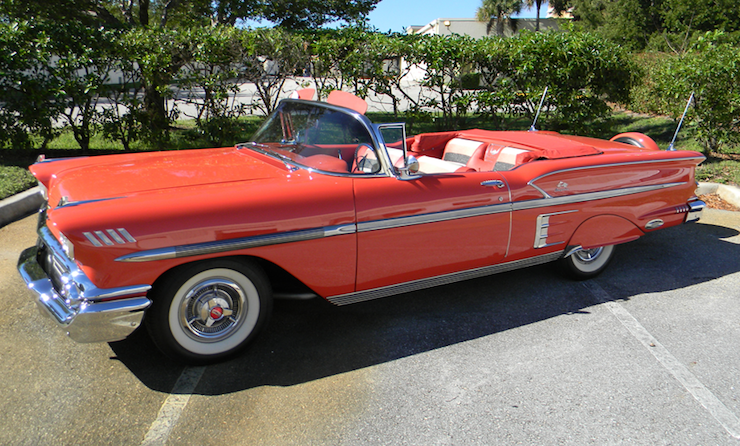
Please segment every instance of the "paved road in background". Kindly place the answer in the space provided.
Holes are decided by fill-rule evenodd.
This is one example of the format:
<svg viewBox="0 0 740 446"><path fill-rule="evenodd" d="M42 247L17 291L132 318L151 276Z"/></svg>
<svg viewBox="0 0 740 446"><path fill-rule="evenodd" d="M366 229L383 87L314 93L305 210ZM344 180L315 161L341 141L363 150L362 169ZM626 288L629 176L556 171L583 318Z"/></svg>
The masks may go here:
<svg viewBox="0 0 740 446"><path fill-rule="evenodd" d="M589 282L569 282L547 265L341 308L322 301L278 301L269 327L244 354L228 362L201 368L183 367L162 357L142 333L112 344L75 344L36 310L14 268L20 250L35 243L33 216L0 229L0 300L4 309L0 324L0 405L0 444L26 445L177 444L224 445L448 445L554 444L735 445L740 443L740 213L708 210L701 223L663 230L618 248L614 261L603 275Z"/></svg>

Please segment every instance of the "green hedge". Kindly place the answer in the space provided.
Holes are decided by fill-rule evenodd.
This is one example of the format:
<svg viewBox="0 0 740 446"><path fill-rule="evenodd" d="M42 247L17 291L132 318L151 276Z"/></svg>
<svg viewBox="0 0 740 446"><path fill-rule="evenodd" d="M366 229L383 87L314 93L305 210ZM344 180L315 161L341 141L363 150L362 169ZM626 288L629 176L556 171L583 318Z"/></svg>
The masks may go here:
<svg viewBox="0 0 740 446"><path fill-rule="evenodd" d="M53 27L31 22L0 23L0 46L11 50L0 54L0 146L43 147L61 131L56 123L64 124L84 151L97 133L129 150L143 140L149 147L171 146L170 131L178 118L192 118L200 134L214 145L231 144L240 130L240 118L247 114L271 112L289 79L307 81L300 75L311 73L309 82L317 86L322 97L332 89L344 89L362 96L373 94L389 99L396 113L403 112L411 122L437 114L443 127L463 126L470 113L484 114L494 121L507 114L532 118L543 89L550 88L542 117L548 127L577 132L587 123L605 119L609 102L624 102L635 80L633 62L619 47L588 33L521 33L511 38L489 38L476 40L463 36L411 36L375 33L356 28L290 33L280 29L239 29L231 27L203 27L184 29L148 29L122 30L88 29L73 23L56 23ZM252 109L233 101L241 83L257 86ZM196 106L196 116L179 116L177 107L167 108L169 98ZM420 75L417 89L404 80L415 72ZM97 106L102 100L111 105L102 111ZM183 94L174 98L179 87ZM115 71L117 79L108 78Z"/></svg>
<svg viewBox="0 0 740 446"><path fill-rule="evenodd" d="M737 147L740 143L740 48L737 44L724 41L723 33L708 33L686 52L675 54L645 54L637 59L642 69L646 74L643 83L633 90L631 106L635 111L667 115L678 119L684 111L688 100L694 93L694 99L687 116L690 124L686 130L699 140L707 154L718 153L737 153Z"/></svg>

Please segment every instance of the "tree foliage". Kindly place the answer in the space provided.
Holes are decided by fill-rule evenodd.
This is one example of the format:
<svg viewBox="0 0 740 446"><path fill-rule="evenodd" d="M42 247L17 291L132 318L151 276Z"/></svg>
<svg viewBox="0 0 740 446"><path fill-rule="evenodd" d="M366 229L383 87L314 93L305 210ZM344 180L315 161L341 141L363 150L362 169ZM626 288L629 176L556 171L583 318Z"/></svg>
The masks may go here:
<svg viewBox="0 0 740 446"><path fill-rule="evenodd" d="M52 122L66 124L82 148L86 148L93 134L102 131L105 137L120 141L127 151L139 139L158 148L168 144L169 131L178 116L192 118L199 132L214 144L232 143L242 116L250 112L270 113L287 93L286 84L313 83L323 98L333 89L344 89L372 101L390 101L395 113L404 108L411 121L437 114L441 128L461 127L469 113L482 113L493 119L507 113L533 116L534 103L546 86L550 88L543 119L549 119L549 127L580 131L585 122L602 119L608 109L605 101L624 101L634 79L631 61L619 47L589 33L522 33L510 38L495 37L477 40L462 36L404 36L371 32L358 27L293 34L279 28L249 30L226 26L158 27L108 31L103 28L79 28L77 23L48 29L26 23L0 24L0 43L22 57L0 57L0 68L7 74L0 83L1 120L7 144L32 132L50 137L55 131ZM244 83L257 91L251 101L236 102ZM179 111L184 105L195 112L185 116Z"/></svg>
<svg viewBox="0 0 740 446"><path fill-rule="evenodd" d="M643 62L649 72L648 81L634 92L633 107L641 111L652 113L665 114L678 118L683 112L688 98L694 93L694 102L689 117L693 125L689 127L689 131L693 131L708 155L721 152L729 146L740 143L740 48L735 45L722 42L722 33L708 33L686 52L681 54L665 55Z"/></svg>
<svg viewBox="0 0 740 446"><path fill-rule="evenodd" d="M680 43L688 37L697 37L705 32L717 30L728 32L740 31L740 9L734 0L715 0L711 1L697 0L551 0L550 5L557 12L571 12L579 26L586 30L594 31L630 49L640 50L653 46L668 49L676 49L676 40Z"/></svg>

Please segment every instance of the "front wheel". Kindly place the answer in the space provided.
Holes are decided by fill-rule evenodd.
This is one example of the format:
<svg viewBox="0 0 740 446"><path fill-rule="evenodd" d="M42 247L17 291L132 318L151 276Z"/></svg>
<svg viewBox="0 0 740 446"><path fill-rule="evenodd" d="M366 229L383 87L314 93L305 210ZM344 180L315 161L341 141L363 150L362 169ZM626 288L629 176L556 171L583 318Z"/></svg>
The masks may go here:
<svg viewBox="0 0 740 446"><path fill-rule="evenodd" d="M577 280L584 280L589 279L598 275L606 268L613 257L614 251L614 245L610 245L596 248L580 250L564 258L560 261L566 273L571 277Z"/></svg>
<svg viewBox="0 0 740 446"><path fill-rule="evenodd" d="M264 273L258 265L230 259L209 261L184 266L169 273L153 290L153 303L146 316L146 326L156 345L168 356L187 363L206 363L223 359L240 351L253 339L269 317L272 305L270 286Z"/></svg>

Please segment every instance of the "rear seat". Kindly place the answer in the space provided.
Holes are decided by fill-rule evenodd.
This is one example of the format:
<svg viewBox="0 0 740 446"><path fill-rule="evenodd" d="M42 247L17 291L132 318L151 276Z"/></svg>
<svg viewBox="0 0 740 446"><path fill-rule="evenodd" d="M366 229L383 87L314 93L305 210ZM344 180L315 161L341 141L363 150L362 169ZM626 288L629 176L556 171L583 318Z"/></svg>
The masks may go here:
<svg viewBox="0 0 740 446"><path fill-rule="evenodd" d="M487 149L484 158L485 161L494 163L493 171L507 171L512 169L516 166L531 159L531 151L507 146L503 147L495 144L490 144Z"/></svg>
<svg viewBox="0 0 740 446"><path fill-rule="evenodd" d="M467 165L471 158L480 147L484 146L484 142L460 138L453 138L446 144L442 159L446 161L454 162L463 165Z"/></svg>
<svg viewBox="0 0 740 446"><path fill-rule="evenodd" d="M416 156L419 163L419 172L428 174L435 173L443 173L477 171L504 171L511 170L516 166L532 159L534 154L529 150L506 146L469 139L455 137L447 142L442 155L442 159L426 155ZM388 148L388 152L395 165L402 162L403 150Z"/></svg>

